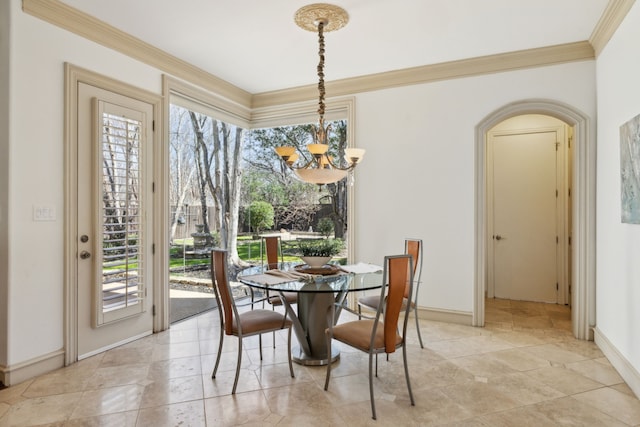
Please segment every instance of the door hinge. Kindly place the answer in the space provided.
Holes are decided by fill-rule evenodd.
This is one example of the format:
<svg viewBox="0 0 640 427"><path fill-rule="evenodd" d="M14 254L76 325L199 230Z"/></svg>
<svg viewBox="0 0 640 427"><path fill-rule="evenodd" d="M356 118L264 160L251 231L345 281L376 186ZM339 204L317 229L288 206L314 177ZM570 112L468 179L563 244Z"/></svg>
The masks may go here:
<svg viewBox="0 0 640 427"><path fill-rule="evenodd" d="M560 145L560 142L557 142L556 141L555 146L557 152Z"/></svg>
<svg viewBox="0 0 640 427"><path fill-rule="evenodd" d="M155 316L156 314L156 308L155 303L152 307L152 316Z"/></svg>
<svg viewBox="0 0 640 427"><path fill-rule="evenodd" d="M572 238L570 235L568 238L568 243L570 246L572 242Z"/></svg>
<svg viewBox="0 0 640 427"><path fill-rule="evenodd" d="M558 198L559 194L558 190L556 188L556 198Z"/></svg>
<svg viewBox="0 0 640 427"><path fill-rule="evenodd" d="M154 256L155 252L155 243L153 243L152 246L152 253Z"/></svg>
<svg viewBox="0 0 640 427"><path fill-rule="evenodd" d="M560 284L556 283L556 288L557 292L559 289L559 285Z"/></svg>
<svg viewBox="0 0 640 427"><path fill-rule="evenodd" d="M155 193L155 182L152 182L152 192Z"/></svg>
<svg viewBox="0 0 640 427"><path fill-rule="evenodd" d="M560 237L556 236L556 241L557 245L559 242L559 238Z"/></svg>
<svg viewBox="0 0 640 427"><path fill-rule="evenodd" d="M155 131L155 120L152 120L152 131Z"/></svg>

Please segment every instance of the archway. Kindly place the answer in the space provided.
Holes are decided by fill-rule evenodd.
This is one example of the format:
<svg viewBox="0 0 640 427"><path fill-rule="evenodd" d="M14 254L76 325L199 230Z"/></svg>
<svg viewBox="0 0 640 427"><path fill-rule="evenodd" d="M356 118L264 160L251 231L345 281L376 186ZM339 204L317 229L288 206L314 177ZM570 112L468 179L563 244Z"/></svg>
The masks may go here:
<svg viewBox="0 0 640 427"><path fill-rule="evenodd" d="M581 339L593 339L592 328L595 324L595 143L593 136L595 133L590 120L585 114L570 106L554 100L526 100L506 105L485 117L476 127L475 146L476 175L475 202L476 219L475 228L475 272L473 326L484 326L487 252L486 254L486 155L487 133L493 126L511 117L527 114L543 114L558 118L574 128L573 173L573 224L572 321L574 337Z"/></svg>

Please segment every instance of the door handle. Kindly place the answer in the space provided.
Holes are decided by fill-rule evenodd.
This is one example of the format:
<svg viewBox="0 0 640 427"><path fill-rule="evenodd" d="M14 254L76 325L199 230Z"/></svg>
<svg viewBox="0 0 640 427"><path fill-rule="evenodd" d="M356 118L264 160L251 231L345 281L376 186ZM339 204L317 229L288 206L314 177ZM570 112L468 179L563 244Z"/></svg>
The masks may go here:
<svg viewBox="0 0 640 427"><path fill-rule="evenodd" d="M80 258L83 259L87 259L91 257L91 255L88 251L84 250L80 253Z"/></svg>
<svg viewBox="0 0 640 427"><path fill-rule="evenodd" d="M495 240L499 240L498 241L503 239L504 238L500 235L496 235L494 236Z"/></svg>

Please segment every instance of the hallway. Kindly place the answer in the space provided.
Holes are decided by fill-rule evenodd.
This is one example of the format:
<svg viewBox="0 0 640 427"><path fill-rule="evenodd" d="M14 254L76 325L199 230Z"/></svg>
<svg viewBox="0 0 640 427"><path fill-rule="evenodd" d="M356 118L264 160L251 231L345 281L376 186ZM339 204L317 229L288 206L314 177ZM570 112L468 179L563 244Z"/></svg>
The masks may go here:
<svg viewBox="0 0 640 427"><path fill-rule="evenodd" d="M532 330L536 330L549 332L553 331L560 332L564 331L570 333L571 331L571 311L569 306L561 305L499 299L485 299L485 328L495 330L503 329L510 330L526 330L533 332Z"/></svg>

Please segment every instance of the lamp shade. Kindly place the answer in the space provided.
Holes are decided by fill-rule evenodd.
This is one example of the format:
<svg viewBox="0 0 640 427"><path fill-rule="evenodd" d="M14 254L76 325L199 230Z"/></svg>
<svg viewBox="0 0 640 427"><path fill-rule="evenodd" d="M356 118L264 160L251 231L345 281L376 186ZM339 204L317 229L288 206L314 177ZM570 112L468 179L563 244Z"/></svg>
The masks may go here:
<svg viewBox="0 0 640 427"><path fill-rule="evenodd" d="M324 168L320 169L312 168L306 169L296 169L295 172L299 179L305 182L323 185L338 182L347 176L347 171L336 169L332 169Z"/></svg>
<svg viewBox="0 0 640 427"><path fill-rule="evenodd" d="M299 155L297 153L293 153L288 157L287 162L289 164L293 164L298 159Z"/></svg>
<svg viewBox="0 0 640 427"><path fill-rule="evenodd" d="M359 163L362 159L364 157L365 151L364 149L354 148L346 148L345 151L345 158L346 158L348 162Z"/></svg>
<svg viewBox="0 0 640 427"><path fill-rule="evenodd" d="M320 155L324 154L328 151L328 147L329 148L327 144L308 144L307 146L307 150L313 155Z"/></svg>
<svg viewBox="0 0 640 427"><path fill-rule="evenodd" d="M292 146L280 146L275 148L276 153L281 157L288 157L294 154L296 150L296 148Z"/></svg>

